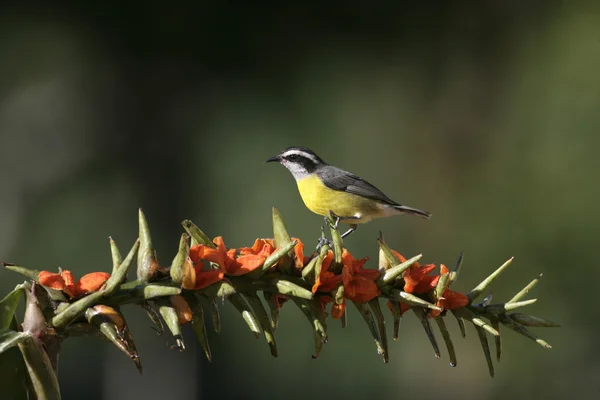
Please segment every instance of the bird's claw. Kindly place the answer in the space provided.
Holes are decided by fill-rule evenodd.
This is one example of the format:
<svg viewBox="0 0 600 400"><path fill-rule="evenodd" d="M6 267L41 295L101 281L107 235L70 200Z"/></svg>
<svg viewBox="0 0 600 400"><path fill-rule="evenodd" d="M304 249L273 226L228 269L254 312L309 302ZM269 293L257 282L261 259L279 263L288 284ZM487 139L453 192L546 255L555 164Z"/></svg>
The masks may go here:
<svg viewBox="0 0 600 400"><path fill-rule="evenodd" d="M327 216L324 218L327 225L334 229L338 230L338 226L340 221L340 217L336 215L333 211L329 211L329 216ZM333 224L331 224L330 220L330 216L333 218L335 218L335 223Z"/></svg>
<svg viewBox="0 0 600 400"><path fill-rule="evenodd" d="M333 241L322 236L318 239L318 243L316 247L316 251L319 252L322 246L327 245L331 248L333 247Z"/></svg>

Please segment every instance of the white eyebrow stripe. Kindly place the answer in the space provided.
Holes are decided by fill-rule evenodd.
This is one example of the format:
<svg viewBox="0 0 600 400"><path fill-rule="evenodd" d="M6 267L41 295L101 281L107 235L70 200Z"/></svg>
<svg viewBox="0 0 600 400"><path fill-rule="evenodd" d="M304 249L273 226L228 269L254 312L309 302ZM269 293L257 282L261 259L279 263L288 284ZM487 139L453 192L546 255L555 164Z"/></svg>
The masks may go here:
<svg viewBox="0 0 600 400"><path fill-rule="evenodd" d="M313 155L304 151L300 150L289 150L282 154L283 157L286 157L290 155L297 155L310 159L313 163L318 164L318 162L317 158Z"/></svg>

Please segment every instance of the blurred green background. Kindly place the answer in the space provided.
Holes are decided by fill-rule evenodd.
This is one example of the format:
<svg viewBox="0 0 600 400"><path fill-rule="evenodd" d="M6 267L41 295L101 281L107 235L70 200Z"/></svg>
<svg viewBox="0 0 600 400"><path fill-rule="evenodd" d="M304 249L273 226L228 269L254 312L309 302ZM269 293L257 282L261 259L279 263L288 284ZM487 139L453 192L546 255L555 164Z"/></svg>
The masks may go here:
<svg viewBox="0 0 600 400"><path fill-rule="evenodd" d="M256 237L270 237L272 205L282 212L292 233L313 247L323 219L305 210L289 172L263 161L291 144L309 146L329 162L365 177L399 202L434 212L432 221L400 216L364 225L345 242L355 256L377 257L376 235L382 229L390 245L409 257L424 252L426 262L453 264L461 249L465 251L464 271L456 287L465 292L511 256L516 257L513 267L492 286L497 301L506 300L542 271L545 277L532 294L541 300L526 312L562 322L563 328L535 330L555 347L548 351L512 332L504 332L505 356L490 379L475 331L471 327L467 340L460 339L454 320L448 319L460 362L450 369L446 353L437 361L418 321L411 314L403 320L400 341L391 344L391 363L384 365L360 316L351 308L347 329L330 322L330 339L319 360L312 360L313 344L311 328L296 308L284 306L278 331L279 359L272 358L263 339L255 340L231 306L225 303L222 334L210 334L214 361L208 364L189 330L184 354L169 350L170 338L157 336L139 308L125 308L145 368L143 377L119 351L97 339L71 339L63 345L59 376L65 398L111 399L146 398L419 398L474 399L595 397L600 391L597 343L599 312L594 305L593 283L600 279L596 249L600 235L600 211L597 205L600 135L600 12L579 2L450 2L442 4L377 6L353 1L312 6L304 2L238 4L215 2L129 6L114 2L84 3L77 5L0 6L0 259L39 269L67 268L77 274L111 268L107 236L112 235L124 251L136 238L137 207L144 207L161 261L168 264L177 249L181 219L190 218L212 236L222 235L232 248L251 244ZM16 274L0 270L0 289L4 294L22 280Z"/></svg>

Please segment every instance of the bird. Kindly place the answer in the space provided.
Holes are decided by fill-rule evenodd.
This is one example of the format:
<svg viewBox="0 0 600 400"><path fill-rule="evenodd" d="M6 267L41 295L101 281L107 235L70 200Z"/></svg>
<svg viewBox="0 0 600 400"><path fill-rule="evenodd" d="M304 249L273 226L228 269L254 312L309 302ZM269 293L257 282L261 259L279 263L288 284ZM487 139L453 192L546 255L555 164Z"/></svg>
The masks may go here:
<svg viewBox="0 0 600 400"><path fill-rule="evenodd" d="M411 214L427 219L431 219L432 213L415 208L401 205L388 197L380 190L362 178L342 169L328 164L313 151L305 147L297 146L290 146L277 155L268 159L266 162L276 162L287 168L295 178L300 195L305 205L311 212L327 217L331 213L335 219L335 229L340 221L348 225L350 229L343 233L340 237L345 238L357 229L359 224L367 223L375 218L404 214Z"/></svg>

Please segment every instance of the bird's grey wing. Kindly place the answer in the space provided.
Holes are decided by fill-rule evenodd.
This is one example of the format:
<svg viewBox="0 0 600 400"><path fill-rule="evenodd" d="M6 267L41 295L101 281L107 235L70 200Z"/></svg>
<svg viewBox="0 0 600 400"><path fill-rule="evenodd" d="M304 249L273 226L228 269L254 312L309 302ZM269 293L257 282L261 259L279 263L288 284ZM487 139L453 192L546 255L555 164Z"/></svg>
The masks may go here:
<svg viewBox="0 0 600 400"><path fill-rule="evenodd" d="M353 174L336 167L329 166L329 167L317 171L317 174L321 179L325 185L331 189L343 191L376 200L392 205L398 205L377 188L365 180Z"/></svg>

